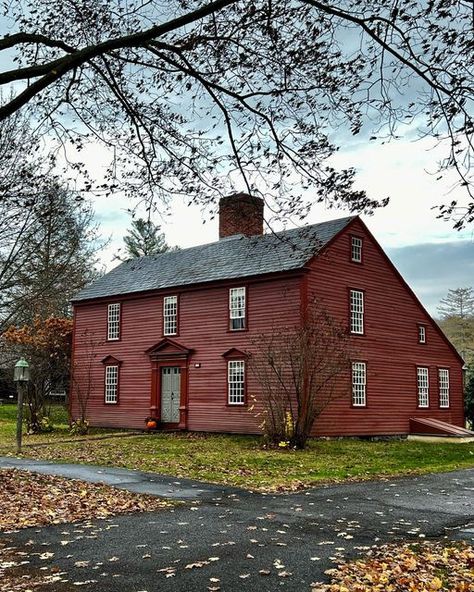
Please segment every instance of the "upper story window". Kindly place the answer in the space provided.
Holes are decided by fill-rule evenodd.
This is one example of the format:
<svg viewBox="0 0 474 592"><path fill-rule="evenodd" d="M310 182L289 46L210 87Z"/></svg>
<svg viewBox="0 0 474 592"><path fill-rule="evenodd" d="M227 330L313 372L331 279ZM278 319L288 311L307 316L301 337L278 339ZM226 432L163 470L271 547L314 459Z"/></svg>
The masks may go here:
<svg viewBox="0 0 474 592"><path fill-rule="evenodd" d="M243 405L245 402L245 360L228 360L228 405Z"/></svg>
<svg viewBox="0 0 474 592"><path fill-rule="evenodd" d="M366 406L366 362L352 362L352 406L362 407Z"/></svg>
<svg viewBox="0 0 474 592"><path fill-rule="evenodd" d="M178 331L178 298L176 295L164 297L163 302L163 325L164 329L163 331L164 335L176 335Z"/></svg>
<svg viewBox="0 0 474 592"><path fill-rule="evenodd" d="M118 401L118 387L119 365L106 365L105 368L105 404L116 404Z"/></svg>
<svg viewBox="0 0 474 592"><path fill-rule="evenodd" d="M359 263L363 262L362 261L362 242L363 244L362 238L354 236L352 236L351 239L351 261Z"/></svg>
<svg viewBox="0 0 474 592"><path fill-rule="evenodd" d="M428 368L424 367L417 367L417 378L418 400L418 407L423 408L429 408L429 373Z"/></svg>
<svg viewBox="0 0 474 592"><path fill-rule="evenodd" d="M439 406L442 408L449 408L450 404L450 400L449 391L450 387L449 380L449 369L440 368L438 371L439 387Z"/></svg>
<svg viewBox="0 0 474 592"><path fill-rule="evenodd" d="M246 287L240 287L238 288L231 288L229 291L229 326L230 330L242 330L246 328Z"/></svg>
<svg viewBox="0 0 474 592"><path fill-rule="evenodd" d="M354 334L364 334L364 292L360 290L354 290L350 289L350 332Z"/></svg>
<svg viewBox="0 0 474 592"><path fill-rule="evenodd" d="M120 303L114 303L108 305L108 311L107 334L107 341L120 340L120 307L121 307Z"/></svg>
<svg viewBox="0 0 474 592"><path fill-rule="evenodd" d="M418 325L418 342L421 344L426 344L426 326L424 325Z"/></svg>

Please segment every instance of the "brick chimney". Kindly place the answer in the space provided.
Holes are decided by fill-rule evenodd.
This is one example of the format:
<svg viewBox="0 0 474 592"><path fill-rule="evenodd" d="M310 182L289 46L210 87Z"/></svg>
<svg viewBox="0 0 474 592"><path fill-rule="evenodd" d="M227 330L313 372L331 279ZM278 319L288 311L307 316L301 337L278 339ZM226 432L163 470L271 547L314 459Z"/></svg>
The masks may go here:
<svg viewBox="0 0 474 592"><path fill-rule="evenodd" d="M221 198L219 202L219 239L238 234L242 234L246 236L263 235L263 219L264 203L262 199L245 193L239 193Z"/></svg>

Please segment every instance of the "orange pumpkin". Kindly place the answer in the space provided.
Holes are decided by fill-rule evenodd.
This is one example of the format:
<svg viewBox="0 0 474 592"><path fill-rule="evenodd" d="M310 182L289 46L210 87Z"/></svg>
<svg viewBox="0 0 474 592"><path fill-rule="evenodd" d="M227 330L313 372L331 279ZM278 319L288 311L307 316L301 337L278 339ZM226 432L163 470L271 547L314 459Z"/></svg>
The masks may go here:
<svg viewBox="0 0 474 592"><path fill-rule="evenodd" d="M156 429L157 425L157 424L156 420L148 420L146 424L147 429Z"/></svg>

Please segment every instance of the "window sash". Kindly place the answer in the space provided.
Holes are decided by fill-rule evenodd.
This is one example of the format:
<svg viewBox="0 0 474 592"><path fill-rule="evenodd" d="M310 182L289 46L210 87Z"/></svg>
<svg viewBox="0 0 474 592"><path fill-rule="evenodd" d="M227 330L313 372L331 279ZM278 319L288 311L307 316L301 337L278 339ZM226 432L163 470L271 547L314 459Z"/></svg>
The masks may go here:
<svg viewBox="0 0 474 592"><path fill-rule="evenodd" d="M449 369L438 369L439 385L439 404L440 408L449 408L450 404L450 392Z"/></svg>
<svg viewBox="0 0 474 592"><path fill-rule="evenodd" d="M356 334L364 334L364 293L359 290L350 290L350 332Z"/></svg>
<svg viewBox="0 0 474 592"><path fill-rule="evenodd" d="M114 303L108 305L107 330L107 340L111 341L120 339L120 303Z"/></svg>
<svg viewBox="0 0 474 592"><path fill-rule="evenodd" d="M245 402L245 361L241 360L228 361L228 405L243 405Z"/></svg>
<svg viewBox="0 0 474 592"><path fill-rule="evenodd" d="M119 367L116 365L108 365L105 369L105 404L116 404L118 400L118 377Z"/></svg>
<svg viewBox="0 0 474 592"><path fill-rule="evenodd" d="M163 335L176 335L177 333L178 300L177 296L176 295L164 297L163 304Z"/></svg>
<svg viewBox="0 0 474 592"><path fill-rule="evenodd" d="M423 408L429 408L429 373L428 368L424 367L417 367L417 378L418 400L418 407Z"/></svg>
<svg viewBox="0 0 474 592"><path fill-rule="evenodd" d="M229 308L230 330L240 330L245 329L246 313L246 287L240 287L238 288L231 288L229 291Z"/></svg>
<svg viewBox="0 0 474 592"><path fill-rule="evenodd" d="M426 327L422 325L419 325L418 327L418 331L419 343L424 344L426 343Z"/></svg>
<svg viewBox="0 0 474 592"><path fill-rule="evenodd" d="M352 237L351 242L351 260L354 262L362 262L362 239L358 237Z"/></svg>
<svg viewBox="0 0 474 592"><path fill-rule="evenodd" d="M352 405L356 407L366 407L366 362L352 362Z"/></svg>

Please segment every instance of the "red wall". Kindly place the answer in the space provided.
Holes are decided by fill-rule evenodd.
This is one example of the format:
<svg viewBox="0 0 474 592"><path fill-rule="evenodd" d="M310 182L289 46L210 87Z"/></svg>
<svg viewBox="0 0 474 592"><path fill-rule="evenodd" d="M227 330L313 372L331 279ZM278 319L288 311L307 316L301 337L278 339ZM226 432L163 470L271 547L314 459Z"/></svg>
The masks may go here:
<svg viewBox="0 0 474 592"><path fill-rule="evenodd" d="M349 229L337 238L322 255L312 261L308 278L308 297L318 296L332 315L348 326L349 316L349 288L365 290L365 335L351 337L352 348L357 352L354 357L367 363L367 408L351 408L349 374L339 381L339 392L341 396L326 409L315 426L315 433L321 435L408 434L410 417L429 417L464 426L462 395L462 368L459 359L440 334L435 324L387 261L380 248L360 221L356 220ZM426 409L417 409L416 365L429 367L430 407ZM440 409L438 405L438 367L450 368L450 391L451 405L449 409ZM350 262L350 246L351 234L363 237L363 260L361 264ZM417 323L426 324L427 342L424 346L418 343Z"/></svg>
<svg viewBox="0 0 474 592"><path fill-rule="evenodd" d="M227 361L222 355L233 347L247 352L251 347L252 338L270 328L274 319L299 319L300 303L300 283L297 277L267 281L236 283L232 286L247 285L248 309L248 332L228 332L228 285L203 289L167 292L163 294L179 294L179 335L169 338L194 351L189 360L189 385L188 428L194 430L257 433L260 420L256 417L257 409L252 409L251 395L257 391L253 375L247 370L247 391L250 396L247 407L227 406ZM88 405L88 416L92 425L99 426L142 428L146 417L150 414L151 376L150 358L144 352L162 339L162 294L122 301L121 340L116 342L105 342L106 330L107 303L121 301L117 298L98 303L77 305L75 311L74 367L84 367L87 362L87 350L83 333L87 329L101 343L95 350L93 393ZM104 405L104 369L101 360L110 354L121 361L119 405ZM72 397L72 414L75 419L78 414L77 401ZM201 368L195 368L194 363L201 363Z"/></svg>
<svg viewBox="0 0 474 592"><path fill-rule="evenodd" d="M309 271L304 280L299 276L253 282L235 282L233 286L248 285L248 332L228 332L228 285L207 288L179 290L122 300L121 341L105 343L107 304L118 299L75 306L74 366L83 368L88 363L84 330L101 344L96 348L93 366L93 387L87 415L92 425L137 428L142 428L146 417L150 414L151 366L146 350L162 340L162 295L179 294L179 335L170 338L193 351L189 361L188 390L188 428L192 430L252 433L259 432L258 406L252 410L252 395L259 394L255 378L247 371L248 407L227 407L227 362L221 355L233 347L247 352L252 349L251 341L257 334L271 330L272 323L294 325L300 320L302 293L310 300L315 295L322 299L330 313L347 325L349 313L348 287L365 289L365 337L351 337L356 359L367 361L367 408L352 408L349 371L338 383L339 398L330 405L316 423L315 433L321 435L342 435L399 434L409 432L409 417L429 417L463 425L461 365L459 359L436 329L434 324L393 269L362 223L358 219L319 256L308 265ZM110 355L122 361L120 372L120 397L118 405L104 405L104 367L100 360ZM417 409L416 365L428 366L430 374L430 409ZM451 407L445 410L438 408L437 366L450 367ZM363 237L363 264L350 262L350 234ZM418 344L417 322L427 325L427 345ZM79 408L73 396L72 415L77 418Z"/></svg>

